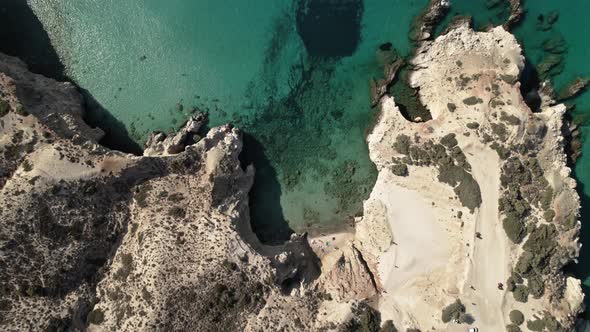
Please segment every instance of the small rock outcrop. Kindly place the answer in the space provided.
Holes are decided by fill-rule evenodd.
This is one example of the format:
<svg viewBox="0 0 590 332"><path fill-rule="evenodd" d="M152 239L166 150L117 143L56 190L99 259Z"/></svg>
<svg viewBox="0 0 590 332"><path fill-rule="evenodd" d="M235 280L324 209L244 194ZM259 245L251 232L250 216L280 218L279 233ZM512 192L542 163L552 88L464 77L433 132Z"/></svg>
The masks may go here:
<svg viewBox="0 0 590 332"><path fill-rule="evenodd" d="M442 20L449 10L451 4L451 0L431 0L427 6L422 12L422 13L415 18L410 31L410 38L414 41L419 42L433 38L437 24Z"/></svg>

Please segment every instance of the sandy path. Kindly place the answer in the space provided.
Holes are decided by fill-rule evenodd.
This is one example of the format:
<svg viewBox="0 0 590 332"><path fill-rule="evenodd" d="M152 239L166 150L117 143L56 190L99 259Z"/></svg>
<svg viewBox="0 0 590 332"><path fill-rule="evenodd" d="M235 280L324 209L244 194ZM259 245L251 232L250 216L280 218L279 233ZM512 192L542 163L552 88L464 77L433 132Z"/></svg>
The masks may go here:
<svg viewBox="0 0 590 332"><path fill-rule="evenodd" d="M498 218L499 179L500 175L499 158L496 152L491 149L471 146L464 149L468 160L472 166L472 174L479 184L482 195L482 204L476 219L475 231L481 233L482 239L473 238L470 242L474 243L472 258L469 262L470 267L463 292L468 298L470 302L465 304L469 313L473 315L477 326L483 331L503 331L506 324L502 315L505 291L499 290L496 285L500 282L504 283L508 276L509 254L509 244L501 224ZM476 153L471 154L470 150L477 149ZM471 289L472 285L476 290Z"/></svg>
<svg viewBox="0 0 590 332"><path fill-rule="evenodd" d="M376 185L371 197L382 201L387 208L388 218L393 236L394 245L386 252L381 255L379 266L379 274L386 290L391 294L395 294L396 290L402 288L410 281L415 280L426 273L446 264L450 254L446 235L442 227L437 223L434 210L430 202L428 202L417 192L404 188L386 180L385 172L381 172L378 181L385 181L385 185Z"/></svg>

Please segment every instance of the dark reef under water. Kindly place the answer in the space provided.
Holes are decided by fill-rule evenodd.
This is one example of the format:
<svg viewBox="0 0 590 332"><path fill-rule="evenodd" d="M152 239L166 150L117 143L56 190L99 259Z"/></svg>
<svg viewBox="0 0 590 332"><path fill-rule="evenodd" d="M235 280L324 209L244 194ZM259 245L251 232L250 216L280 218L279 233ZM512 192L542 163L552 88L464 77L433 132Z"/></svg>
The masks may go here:
<svg viewBox="0 0 590 332"><path fill-rule="evenodd" d="M297 3L296 24L298 33L302 40L309 55L315 57L339 57L352 55L355 51L361 39L361 23L364 6L363 0L348 0L336 2L329 0L299 0Z"/></svg>
<svg viewBox="0 0 590 332"><path fill-rule="evenodd" d="M346 108L354 98L356 104L369 103L369 96L355 96L350 91L354 82L366 78L355 76L359 72L368 73L367 78L379 71L378 66L365 60L348 79L341 63L358 53L363 40L363 17L370 8L369 4L359 0L342 1L331 8L333 2L325 0L295 0L294 12L276 20L259 77L252 80L245 104L258 111L231 115L234 123L244 129L244 151L241 157L244 164L254 163L257 173L250 203L253 227L259 237L269 244L284 241L292 232L280 198L290 189L303 181L326 181L321 189L336 196L338 203L343 206L354 205L352 210L359 210L363 198L370 192L376 173L367 158L358 161L352 156L337 158L342 146L334 146L333 141L343 138L325 130L332 127L345 134L352 126L361 132L349 134L362 136L374 113L368 108L359 114L350 114ZM527 56L527 65L522 75L522 91L528 105L535 110L539 101L534 92L542 79L551 78L559 89L574 71L566 65L583 66L576 54L576 45L569 43L570 36L560 31L560 25L572 24L573 20L563 23L564 12L556 1L540 2L526 1L525 6L530 10L515 32ZM24 0L4 0L0 5L0 51L23 59L33 71L60 80L69 80L66 69L42 24ZM81 88L89 110L87 122L102 128L108 133L102 143L109 147L126 152L141 153L141 148L131 136L132 129L88 91ZM439 27L440 33L455 15L470 15L476 28L483 29L490 24L501 24L508 14L506 4L499 1L454 0L453 8ZM403 70L389 91L397 96L406 117L428 119L428 112L421 107L414 91L404 84L405 79ZM309 58L290 61L288 88L286 92L278 72L284 65L284 54L294 29L308 52ZM590 243L590 197L586 194L588 170L578 167L575 172L582 203L582 243ZM571 115L580 125L585 138L590 124L588 94L567 101L581 105ZM577 264L572 265L570 271L585 280L584 289L590 295L590 248L585 246ZM317 214L318 205L304 213L310 222L321 219ZM487 9L485 3L498 3ZM579 71L588 74L587 66ZM337 167L329 164L338 159ZM358 142L350 139L344 145ZM301 171L312 169L314 174ZM587 141L583 150L589 151ZM150 54L145 63L155 56ZM359 169L367 170L359 175Z"/></svg>

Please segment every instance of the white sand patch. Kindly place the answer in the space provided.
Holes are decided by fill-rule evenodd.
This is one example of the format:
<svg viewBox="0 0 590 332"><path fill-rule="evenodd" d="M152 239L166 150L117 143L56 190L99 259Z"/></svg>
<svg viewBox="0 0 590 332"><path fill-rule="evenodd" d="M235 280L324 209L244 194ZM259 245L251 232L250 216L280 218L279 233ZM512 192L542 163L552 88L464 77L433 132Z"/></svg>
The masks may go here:
<svg viewBox="0 0 590 332"><path fill-rule="evenodd" d="M378 199L386 206L394 243L380 258L379 267L379 274L386 289L392 292L402 287L410 280L418 278L426 273L444 265L450 254L450 248L446 240L447 236L436 220L435 212L431 203L426 201L420 193L402 187L394 183L388 183L382 172L378 180L387 183L386 185L376 185L375 190L371 195L371 199Z"/></svg>

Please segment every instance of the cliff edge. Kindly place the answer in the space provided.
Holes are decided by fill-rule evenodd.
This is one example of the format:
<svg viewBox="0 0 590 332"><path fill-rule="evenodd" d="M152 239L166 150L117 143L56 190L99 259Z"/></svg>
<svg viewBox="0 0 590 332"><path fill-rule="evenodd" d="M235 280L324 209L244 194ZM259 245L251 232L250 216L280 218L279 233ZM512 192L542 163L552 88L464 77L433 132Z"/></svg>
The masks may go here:
<svg viewBox="0 0 590 332"><path fill-rule="evenodd" d="M432 113L432 120L417 123L404 119L395 102L395 96L382 99L380 119L368 139L370 154L379 171L377 182L365 206L364 217L358 220L355 237L358 247L372 262L382 290L375 304L384 319L392 319L398 327L464 332L467 326L477 326L483 331L541 331L572 331L576 316L582 311L582 294L579 280L565 275L561 269L579 255L579 199L566 160L562 135L564 105L544 106L534 112L526 105L520 92L518 79L525 62L516 38L499 26L487 32L476 32L464 23L444 35L422 44L411 62L410 84L419 91L420 100ZM522 316L526 322L514 321L513 315Z"/></svg>

